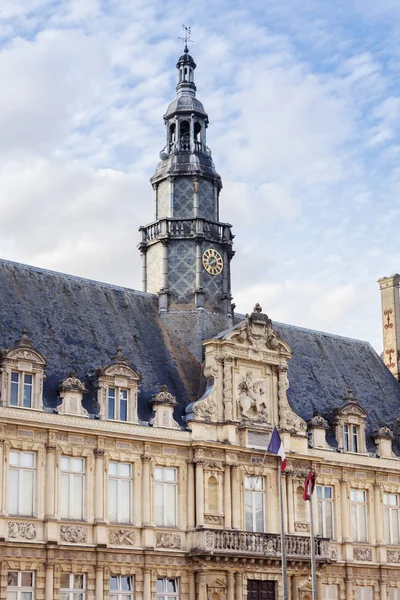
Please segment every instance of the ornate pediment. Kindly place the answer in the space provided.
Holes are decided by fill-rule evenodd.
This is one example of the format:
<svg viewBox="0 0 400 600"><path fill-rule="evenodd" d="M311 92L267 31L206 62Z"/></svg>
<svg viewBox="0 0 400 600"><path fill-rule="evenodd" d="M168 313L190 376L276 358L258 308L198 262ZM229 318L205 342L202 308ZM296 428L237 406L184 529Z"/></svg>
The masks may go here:
<svg viewBox="0 0 400 600"><path fill-rule="evenodd" d="M274 329L270 318L266 314L262 312L262 307L257 303L254 308L252 313L246 315L246 320L227 336L229 340L243 346L249 346L253 351L262 352L271 351L275 353L283 353L289 356L291 355L291 349L278 335Z"/></svg>
<svg viewBox="0 0 400 600"><path fill-rule="evenodd" d="M71 371L68 375L66 379L62 380L57 387L57 391L73 391L78 392L82 394L88 392L84 385L76 376L75 371Z"/></svg>
<svg viewBox="0 0 400 600"><path fill-rule="evenodd" d="M2 362L13 361L21 361L33 363L43 368L46 366L46 360L43 355L34 349L31 341L29 338L26 330L22 330L22 334L21 337L13 348L9 349L4 349L1 354Z"/></svg>
<svg viewBox="0 0 400 600"><path fill-rule="evenodd" d="M123 356L122 348L118 347L116 354L114 358L111 363L107 366L100 367L97 372L97 376L100 377L104 376L109 377L124 377L131 380L140 380L140 375L130 367L128 361L124 355Z"/></svg>
<svg viewBox="0 0 400 600"><path fill-rule="evenodd" d="M346 418L355 417L364 421L368 415L364 409L360 405L358 401L355 397L351 389L349 389L347 395L344 399L344 404L338 408L334 411L332 420L334 424L340 421L346 420Z"/></svg>

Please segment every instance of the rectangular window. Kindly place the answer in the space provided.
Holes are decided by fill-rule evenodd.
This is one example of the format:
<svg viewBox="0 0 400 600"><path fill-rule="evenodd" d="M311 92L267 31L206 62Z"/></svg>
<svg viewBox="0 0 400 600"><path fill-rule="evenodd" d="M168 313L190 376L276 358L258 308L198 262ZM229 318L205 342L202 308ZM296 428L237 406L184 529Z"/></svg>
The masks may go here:
<svg viewBox="0 0 400 600"><path fill-rule="evenodd" d="M333 538L333 488L330 486L323 486L317 485L316 496L317 494L318 520L318 536L329 538Z"/></svg>
<svg viewBox="0 0 400 600"><path fill-rule="evenodd" d="M164 600L173 599L178 600L179 596L178 579L174 578L157 578L156 595L156 600Z"/></svg>
<svg viewBox="0 0 400 600"><path fill-rule="evenodd" d="M71 574L61 573L60 578L60 594L61 600L85 600L85 584L84 575L80 574Z"/></svg>
<svg viewBox="0 0 400 600"><path fill-rule="evenodd" d="M175 468L161 467L155 467L155 515L156 525L174 527L177 525L177 471Z"/></svg>
<svg viewBox="0 0 400 600"><path fill-rule="evenodd" d="M127 463L109 462L109 500L108 505L110 522L121 523L131 523L131 504L132 488L131 465Z"/></svg>
<svg viewBox="0 0 400 600"><path fill-rule="evenodd" d="M110 387L107 394L108 402L108 419L113 420L128 421L128 390L126 389Z"/></svg>
<svg viewBox="0 0 400 600"><path fill-rule="evenodd" d="M60 499L60 512L61 518L68 519L83 520L84 478L85 463L83 458L61 456L61 476Z"/></svg>
<svg viewBox="0 0 400 600"><path fill-rule="evenodd" d="M367 542L367 491L361 490L351 489L350 493L351 509L351 524L353 541L360 542Z"/></svg>
<svg viewBox="0 0 400 600"><path fill-rule="evenodd" d="M11 374L10 403L11 406L21 406L27 408L32 408L33 384L33 376L29 374L12 371Z"/></svg>
<svg viewBox="0 0 400 600"><path fill-rule="evenodd" d="M389 595L389 600L400 600L400 589L394 588L390 588Z"/></svg>
<svg viewBox="0 0 400 600"><path fill-rule="evenodd" d="M323 592L322 600L337 600L338 597L337 592L337 586L335 585L323 585L322 588L322 594Z"/></svg>
<svg viewBox="0 0 400 600"><path fill-rule="evenodd" d="M115 600L133 600L133 577L129 576L110 576L110 599Z"/></svg>
<svg viewBox="0 0 400 600"><path fill-rule="evenodd" d="M245 505L246 527L246 531L259 532L264 532L265 530L264 508L265 504L265 483L263 477L245 477Z"/></svg>
<svg viewBox="0 0 400 600"><path fill-rule="evenodd" d="M359 429L357 425L344 424L344 452L353 452L357 453L359 450Z"/></svg>
<svg viewBox="0 0 400 600"><path fill-rule="evenodd" d="M33 572L8 572L7 583L7 600L34 600L34 576Z"/></svg>
<svg viewBox="0 0 400 600"><path fill-rule="evenodd" d="M399 515L400 517L399 497L397 494L390 494L384 493L384 512L385 534L385 539L387 544L394 544L398 545L400 541Z"/></svg>
<svg viewBox="0 0 400 600"><path fill-rule="evenodd" d="M16 515L33 516L34 512L35 482L35 454L30 452L24 452L11 450L9 456L9 471L8 510L9 514Z"/></svg>
<svg viewBox="0 0 400 600"><path fill-rule="evenodd" d="M371 587L363 587L357 586L355 589L356 595L355 593L356 599L357 600L373 600L373 588Z"/></svg>

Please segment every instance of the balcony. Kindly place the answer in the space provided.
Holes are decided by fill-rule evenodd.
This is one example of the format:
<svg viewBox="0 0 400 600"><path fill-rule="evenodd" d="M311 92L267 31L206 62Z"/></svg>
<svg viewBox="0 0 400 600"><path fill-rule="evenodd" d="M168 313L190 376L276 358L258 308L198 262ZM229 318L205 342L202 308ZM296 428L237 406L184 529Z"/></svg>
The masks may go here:
<svg viewBox="0 0 400 600"><path fill-rule="evenodd" d="M253 557L260 556L273 559L281 557L281 539L279 534L267 533L257 533L238 531L214 530L204 530L198 532L197 541L198 545L192 552L196 554L225 555L232 554ZM305 536L285 535L287 559L303 560L310 558L310 538ZM330 545L328 538L315 538L315 545L316 559L320 561L333 561L337 559L335 546Z"/></svg>
<svg viewBox="0 0 400 600"><path fill-rule="evenodd" d="M140 229L142 236L142 243L146 244L161 239L169 238L170 239L194 238L199 237L214 241L228 243L232 244L232 235L230 229L230 225L201 218L185 219L173 219L165 218Z"/></svg>

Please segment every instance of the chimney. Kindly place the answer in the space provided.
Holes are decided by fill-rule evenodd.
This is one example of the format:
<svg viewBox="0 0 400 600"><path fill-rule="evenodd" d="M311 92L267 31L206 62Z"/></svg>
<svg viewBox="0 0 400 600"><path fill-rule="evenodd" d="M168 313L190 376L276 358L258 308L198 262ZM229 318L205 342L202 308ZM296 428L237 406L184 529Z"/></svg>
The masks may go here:
<svg viewBox="0 0 400 600"><path fill-rule="evenodd" d="M400 380L399 372L400 346L400 296L399 292L400 284L400 275L396 274L392 276L383 278L378 281L381 291L382 313L383 341L383 359L386 365L395 377Z"/></svg>

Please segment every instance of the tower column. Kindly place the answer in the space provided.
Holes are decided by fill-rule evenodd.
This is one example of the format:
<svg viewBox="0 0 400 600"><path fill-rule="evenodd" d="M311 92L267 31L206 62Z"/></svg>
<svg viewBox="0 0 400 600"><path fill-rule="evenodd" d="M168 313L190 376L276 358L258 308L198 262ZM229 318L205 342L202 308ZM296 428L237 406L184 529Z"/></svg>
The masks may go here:
<svg viewBox="0 0 400 600"><path fill-rule="evenodd" d="M395 377L399 380L400 372L399 364L400 340L400 275L396 274L392 276L380 279L378 282L380 286L382 309L382 318L384 353L384 361L386 365Z"/></svg>

